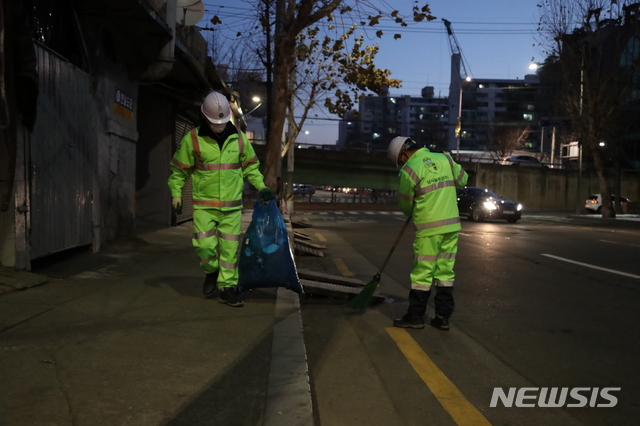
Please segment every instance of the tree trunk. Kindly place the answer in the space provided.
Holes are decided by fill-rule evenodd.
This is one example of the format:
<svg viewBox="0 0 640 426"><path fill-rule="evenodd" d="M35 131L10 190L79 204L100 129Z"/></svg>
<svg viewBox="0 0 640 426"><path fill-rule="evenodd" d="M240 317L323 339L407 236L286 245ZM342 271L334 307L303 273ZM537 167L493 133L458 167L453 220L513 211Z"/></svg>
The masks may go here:
<svg viewBox="0 0 640 426"><path fill-rule="evenodd" d="M604 160L602 152L598 145L598 143L594 141L590 141L589 146L598 178L602 205L602 218L615 218L616 214L611 200L611 192L609 184L608 175L604 162Z"/></svg>
<svg viewBox="0 0 640 426"><path fill-rule="evenodd" d="M277 190L278 182L280 175L282 142L285 119L289 96L288 89L289 77L292 67L293 59L292 55L295 50L295 39L284 33L281 37L278 37L276 45L276 63L272 94L273 98L273 105L271 117L269 118L270 126L270 131L269 138L267 142L267 151L265 165L265 185L275 191Z"/></svg>
<svg viewBox="0 0 640 426"><path fill-rule="evenodd" d="M615 161L614 178L615 210L616 214L622 214L623 212L621 201L621 186L622 172L620 164L620 147L622 143L618 138L614 142L614 155Z"/></svg>

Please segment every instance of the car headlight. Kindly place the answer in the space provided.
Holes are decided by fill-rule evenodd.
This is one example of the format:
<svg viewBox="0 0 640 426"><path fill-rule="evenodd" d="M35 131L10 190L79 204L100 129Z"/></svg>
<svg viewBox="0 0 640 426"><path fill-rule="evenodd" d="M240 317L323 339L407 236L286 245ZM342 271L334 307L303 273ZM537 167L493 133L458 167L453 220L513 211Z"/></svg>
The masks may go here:
<svg viewBox="0 0 640 426"><path fill-rule="evenodd" d="M497 207L494 202L488 201L487 201L483 203L483 206L488 210L496 210L497 208Z"/></svg>
<svg viewBox="0 0 640 426"><path fill-rule="evenodd" d="M521 204L518 204L517 207L517 211L521 211L523 207Z"/></svg>

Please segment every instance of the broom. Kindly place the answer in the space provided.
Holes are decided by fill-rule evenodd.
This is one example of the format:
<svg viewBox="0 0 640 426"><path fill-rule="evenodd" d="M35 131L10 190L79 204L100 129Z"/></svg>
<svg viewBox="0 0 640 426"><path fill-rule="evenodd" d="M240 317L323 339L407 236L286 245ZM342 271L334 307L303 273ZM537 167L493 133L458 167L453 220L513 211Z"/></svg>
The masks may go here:
<svg viewBox="0 0 640 426"><path fill-rule="evenodd" d="M362 289L360 293L347 303L346 306L353 309L364 309L368 306L375 291L380 281L382 273L392 255L412 217L408 217L401 230L396 240L387 256L378 272L368 284Z"/></svg>

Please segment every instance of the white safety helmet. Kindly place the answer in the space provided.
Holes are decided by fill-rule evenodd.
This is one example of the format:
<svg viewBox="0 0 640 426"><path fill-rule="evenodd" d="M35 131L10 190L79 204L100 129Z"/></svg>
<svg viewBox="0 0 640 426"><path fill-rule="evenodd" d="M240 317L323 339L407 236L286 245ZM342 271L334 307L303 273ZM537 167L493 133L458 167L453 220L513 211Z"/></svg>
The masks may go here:
<svg viewBox="0 0 640 426"><path fill-rule="evenodd" d="M208 94L201 106L201 113L213 124L224 124L231 120L231 110L230 105L227 99L223 94L214 91Z"/></svg>
<svg viewBox="0 0 640 426"><path fill-rule="evenodd" d="M396 166L398 169L400 166L398 161L401 153L406 149L414 147L416 144L408 137L398 136L393 139L390 143L388 149L388 157Z"/></svg>

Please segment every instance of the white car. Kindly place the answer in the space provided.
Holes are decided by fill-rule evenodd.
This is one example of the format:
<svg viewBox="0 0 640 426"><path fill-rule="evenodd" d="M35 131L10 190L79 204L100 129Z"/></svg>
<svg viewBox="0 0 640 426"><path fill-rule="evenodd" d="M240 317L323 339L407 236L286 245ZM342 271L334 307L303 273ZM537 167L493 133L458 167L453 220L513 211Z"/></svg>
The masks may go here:
<svg viewBox="0 0 640 426"><path fill-rule="evenodd" d="M585 202L585 208L587 212L594 213L602 213L602 201L601 194L592 194ZM625 197L620 197L621 203L627 203L631 201ZM612 203L615 203L615 195L611 195Z"/></svg>
<svg viewBox="0 0 640 426"><path fill-rule="evenodd" d="M313 185L303 184L298 184L294 183L293 186L293 191L294 195L311 195L315 194L316 189Z"/></svg>
<svg viewBox="0 0 640 426"><path fill-rule="evenodd" d="M507 157L503 158L500 164L505 165L517 165L524 166L545 167L549 167L549 164L542 162L535 157L526 155L514 155Z"/></svg>

